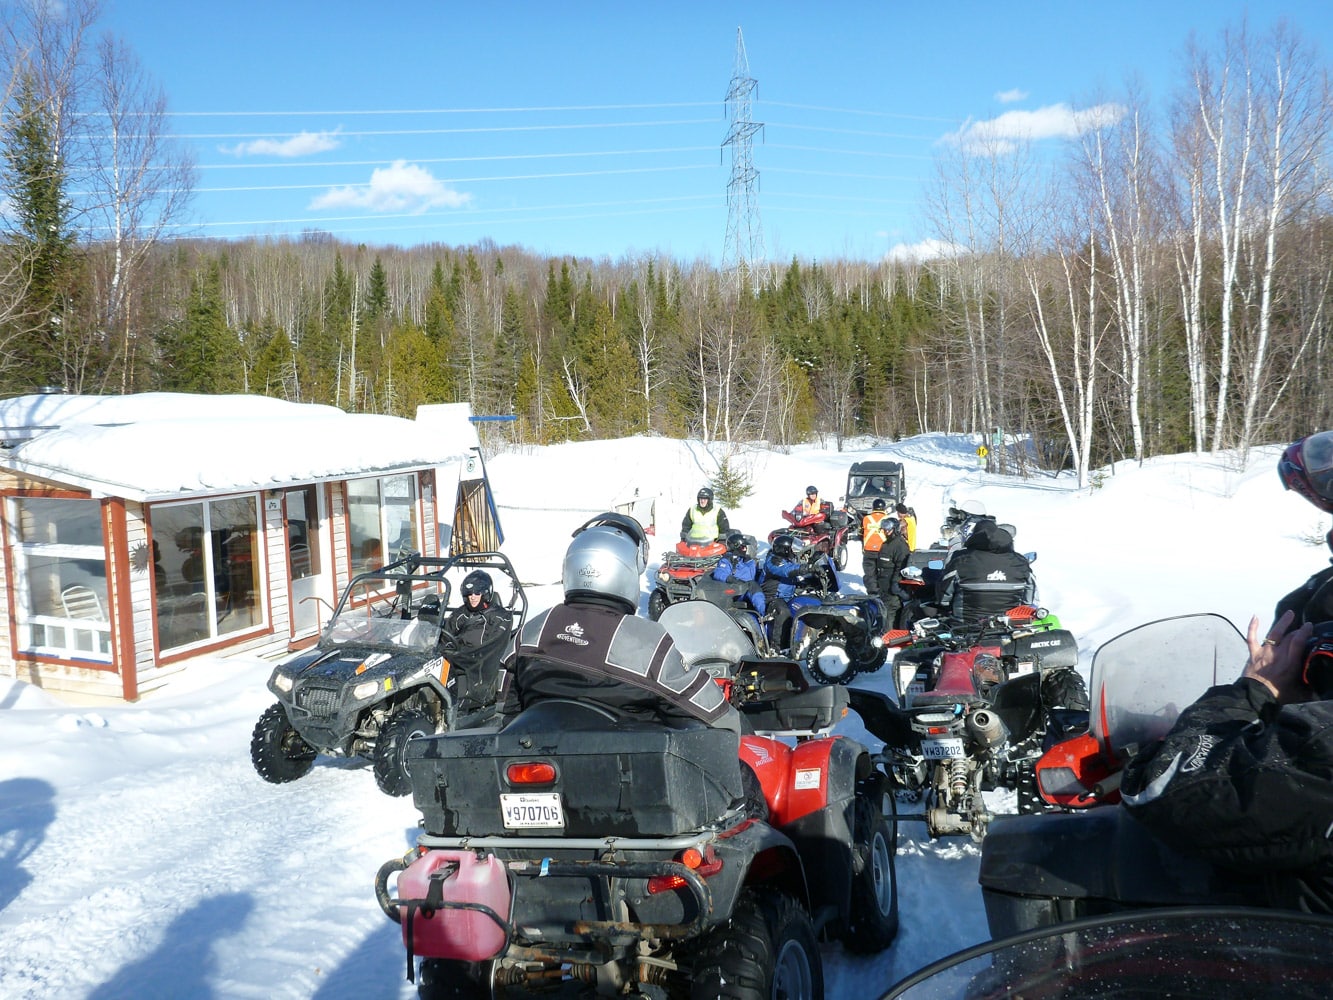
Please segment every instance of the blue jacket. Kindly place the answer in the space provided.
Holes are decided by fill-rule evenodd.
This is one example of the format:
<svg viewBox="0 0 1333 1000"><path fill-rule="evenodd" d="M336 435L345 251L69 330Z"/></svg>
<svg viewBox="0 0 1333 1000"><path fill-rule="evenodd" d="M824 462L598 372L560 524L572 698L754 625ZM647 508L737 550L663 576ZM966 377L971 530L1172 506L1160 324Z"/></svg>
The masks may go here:
<svg viewBox="0 0 1333 1000"><path fill-rule="evenodd" d="M757 562L753 559L745 557L736 558L729 554L721 557L711 574L715 580L726 582L733 580L741 582L752 582L758 579L759 568Z"/></svg>

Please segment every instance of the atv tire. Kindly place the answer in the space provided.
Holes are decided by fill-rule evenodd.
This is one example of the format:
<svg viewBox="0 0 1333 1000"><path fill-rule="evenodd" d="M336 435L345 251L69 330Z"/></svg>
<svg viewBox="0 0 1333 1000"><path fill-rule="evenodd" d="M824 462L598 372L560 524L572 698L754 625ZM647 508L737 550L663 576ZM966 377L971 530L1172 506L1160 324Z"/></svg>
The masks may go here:
<svg viewBox="0 0 1333 1000"><path fill-rule="evenodd" d="M840 572L846 569L848 553L846 544L840 544L834 547L832 554L832 560L836 569Z"/></svg>
<svg viewBox="0 0 1333 1000"><path fill-rule="evenodd" d="M375 747L373 769L376 782L381 791L392 796L403 796L411 791L410 776L405 764L406 743L413 737L432 735L435 731L434 726L424 714L415 710L406 710L393 715L381 729Z"/></svg>
<svg viewBox="0 0 1333 1000"><path fill-rule="evenodd" d="M846 650L845 639L840 633L832 632L818 636L806 649L805 660L807 670L816 681L822 684L846 684L857 674L856 665Z"/></svg>
<svg viewBox="0 0 1333 1000"><path fill-rule="evenodd" d="M262 713L253 730L250 747L252 763L259 776L270 783L279 784L294 781L306 775L313 766L318 751L303 739L291 724L282 703L275 703Z"/></svg>
<svg viewBox="0 0 1333 1000"><path fill-rule="evenodd" d="M651 620L655 621L659 620L662 614L670 603L669 599L664 591L660 589L655 589L650 593L648 605L648 615Z"/></svg>
<svg viewBox="0 0 1333 1000"><path fill-rule="evenodd" d="M876 786L873 794L866 790L856 796L852 887L849 918L841 940L848 951L861 954L877 953L888 947L896 937L899 927L899 919L895 864L896 838L892 827L883 813L882 803L886 797Z"/></svg>
<svg viewBox="0 0 1333 1000"><path fill-rule="evenodd" d="M857 673L874 673L881 669L887 661L888 651L886 647L864 646L857 652L861 653L853 661L853 665Z"/></svg>
<svg viewBox="0 0 1333 1000"><path fill-rule="evenodd" d="M418 997L422 1000L482 1000L491 996L491 962L476 963L454 960L428 958L421 960L418 978Z"/></svg>
<svg viewBox="0 0 1333 1000"><path fill-rule="evenodd" d="M813 1000L824 996L822 963L811 917L794 898L776 890L746 889L738 898L730 920L699 941L690 971L690 1000L771 1000L777 996L791 1000Z"/></svg>

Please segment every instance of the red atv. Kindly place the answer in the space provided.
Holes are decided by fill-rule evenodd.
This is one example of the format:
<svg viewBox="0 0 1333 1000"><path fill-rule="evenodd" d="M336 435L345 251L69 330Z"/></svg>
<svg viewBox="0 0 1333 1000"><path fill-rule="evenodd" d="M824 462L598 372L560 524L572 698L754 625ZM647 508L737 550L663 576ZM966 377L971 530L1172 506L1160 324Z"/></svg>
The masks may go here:
<svg viewBox="0 0 1333 1000"><path fill-rule="evenodd" d="M792 510L783 510L782 515L788 526L771 531L767 537L770 544L778 535L787 534L795 538L797 550L812 548L815 552L828 555L839 571L846 569L848 536L853 530L852 515L843 510L834 510L831 502L824 500L818 513L803 516Z"/></svg>
<svg viewBox="0 0 1333 1000"><path fill-rule="evenodd" d="M694 591L694 581L710 573L727 550L725 543L720 540L706 543L678 542L674 552L666 554L658 571L656 585L650 594L648 610L650 619L657 620L669 605L692 598Z"/></svg>
<svg viewBox="0 0 1333 1000"><path fill-rule="evenodd" d="M829 731L848 709L848 690L840 686L809 687L795 661L759 658L733 618L710 602L689 600L668 608L661 619L690 664L713 673L756 732L739 738L731 731L706 727L677 729L617 720L597 705L558 700L535 703L498 731L481 729L413 740L408 749L415 801L424 818L417 849L382 866L375 888L382 910L400 926L412 976L419 958L422 997L490 996L495 987L554 990L581 987L599 994L812 999L824 996L820 940L839 940L850 950L869 954L886 948L897 934L896 825L887 779L865 746Z"/></svg>

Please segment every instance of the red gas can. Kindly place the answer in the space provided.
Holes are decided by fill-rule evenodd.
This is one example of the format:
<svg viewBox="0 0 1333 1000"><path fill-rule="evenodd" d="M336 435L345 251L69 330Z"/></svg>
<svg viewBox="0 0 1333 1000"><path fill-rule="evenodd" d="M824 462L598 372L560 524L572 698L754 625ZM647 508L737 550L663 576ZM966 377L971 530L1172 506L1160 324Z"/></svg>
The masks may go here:
<svg viewBox="0 0 1333 1000"><path fill-rule="evenodd" d="M472 903L488 907L502 921L509 921L512 898L508 877L500 861L492 855L479 856L471 851L433 850L420 857L398 876L397 891L404 944L417 956L480 962L498 955L507 945L507 935L503 926L488 914L474 909L450 908L448 903ZM436 907L429 906L427 900L437 903ZM433 883L439 888L432 894Z"/></svg>

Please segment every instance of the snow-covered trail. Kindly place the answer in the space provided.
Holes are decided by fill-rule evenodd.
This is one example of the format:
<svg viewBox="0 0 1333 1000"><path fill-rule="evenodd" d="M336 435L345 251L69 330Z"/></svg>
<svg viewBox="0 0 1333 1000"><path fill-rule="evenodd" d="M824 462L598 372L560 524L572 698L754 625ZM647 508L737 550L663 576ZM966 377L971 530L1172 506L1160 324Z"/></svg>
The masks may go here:
<svg viewBox="0 0 1333 1000"><path fill-rule="evenodd" d="M21 825L27 850L0 874L0 897L13 900L0 919L0 996L177 997L310 997L331 974L341 997L351 981L363 982L366 995L392 996L405 968L397 931L373 905L372 878L380 863L410 847L418 817L409 799L392 799L379 792L367 767L322 757L310 775L292 785L272 786L259 779L249 762L248 743L253 722L270 700L263 686L270 667L256 662L235 672L205 710L62 709L7 714L6 724L30 730L28 760L3 760L3 774L21 770L52 775L0 781L0 801L11 801L4 786L21 783L27 805L0 806L0 824L7 839ZM31 765L57 743L64 765L49 769ZM49 821L40 829L30 820L45 797Z"/></svg>

